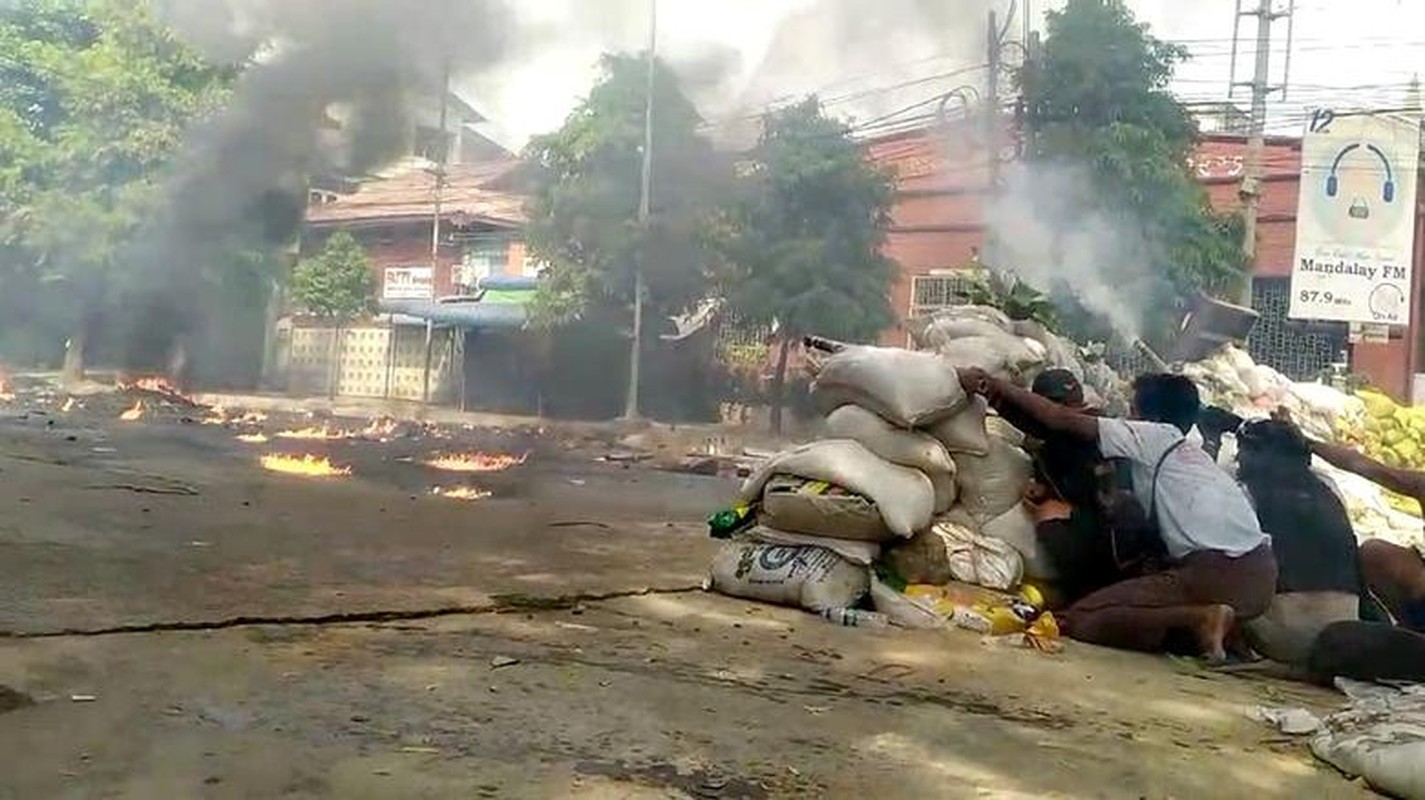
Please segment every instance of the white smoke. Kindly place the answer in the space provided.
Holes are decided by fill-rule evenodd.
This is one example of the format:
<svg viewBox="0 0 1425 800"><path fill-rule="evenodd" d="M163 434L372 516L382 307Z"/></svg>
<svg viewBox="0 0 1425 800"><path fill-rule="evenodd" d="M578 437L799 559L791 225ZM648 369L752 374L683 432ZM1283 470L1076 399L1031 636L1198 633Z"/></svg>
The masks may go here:
<svg viewBox="0 0 1425 800"><path fill-rule="evenodd" d="M1129 342L1141 336L1150 315L1164 311L1155 307L1165 280L1156 274L1153 264L1160 263L1159 251L1145 231L1142 222L1128 212L1116 212L1099 198L1088 170L1078 165L1019 163L1006 167L1002 192L986 209L992 247L986 254L987 264L1010 272L1041 291L1068 290L1088 310L1100 316Z"/></svg>

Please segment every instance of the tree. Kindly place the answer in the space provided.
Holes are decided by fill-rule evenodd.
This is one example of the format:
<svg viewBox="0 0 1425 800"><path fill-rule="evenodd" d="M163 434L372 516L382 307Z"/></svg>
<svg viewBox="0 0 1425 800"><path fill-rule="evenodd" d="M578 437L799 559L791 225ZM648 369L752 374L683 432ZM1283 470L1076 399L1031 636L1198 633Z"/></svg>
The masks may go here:
<svg viewBox="0 0 1425 800"><path fill-rule="evenodd" d="M1149 243L1146 268L1161 279L1154 302L1143 304L1160 310L1200 290L1215 294L1229 290L1241 282L1248 267L1242 246L1243 226L1239 215L1215 213L1187 165L1198 139L1198 130L1188 111L1167 89L1175 67L1189 56L1184 48L1155 39L1144 24L1138 24L1122 0L1068 0L1062 10L1047 12L1047 34L1041 55L1023 67L1017 79L1023 98L1023 125L1030 167L1071 165L1086 169L1091 186L1084 187L1081 209L1098 211L1116 220L1129 220L1137 237ZM1158 314L1157 325L1172 324L1167 315Z"/></svg>
<svg viewBox="0 0 1425 800"><path fill-rule="evenodd" d="M772 426L780 433L789 347L801 337L813 333L850 341L871 341L894 320L888 297L896 271L894 263L881 253L895 190L894 177L868 162L845 124L828 117L815 97L764 116L761 138L742 174L738 194L718 217L708 236L721 257L720 283L733 312L744 321L777 326L780 343L772 389Z"/></svg>
<svg viewBox="0 0 1425 800"><path fill-rule="evenodd" d="M675 74L662 63L655 64L653 91L653 156L651 214L646 224L639 223L640 180L647 94L647 55L604 55L600 80L556 132L535 138L525 152L532 171L526 238L533 256L547 266L534 308L536 321L547 327L561 326L590 313L604 314L633 304L635 269L642 269L645 286L645 318L663 318L685 309L704 294L706 257L696 234L704 213L716 196L726 170L707 139L698 132L702 122L696 109L681 92Z"/></svg>
<svg viewBox="0 0 1425 800"><path fill-rule="evenodd" d="M329 393L334 395L336 388L335 371L340 357L342 329L350 321L371 311L374 305L376 285L372 260L361 244L349 232L339 231L329 237L321 250L312 257L301 260L293 269L290 284L291 297L301 307L313 315L330 323L334 329L328 384Z"/></svg>
<svg viewBox="0 0 1425 800"><path fill-rule="evenodd" d="M104 303L124 277L118 265L136 228L157 205L162 171L177 150L189 125L224 102L235 71L206 62L158 23L142 0L17 0L0 9L0 166L0 281L49 287L62 301L71 330L65 357L66 378L82 377L86 342Z"/></svg>

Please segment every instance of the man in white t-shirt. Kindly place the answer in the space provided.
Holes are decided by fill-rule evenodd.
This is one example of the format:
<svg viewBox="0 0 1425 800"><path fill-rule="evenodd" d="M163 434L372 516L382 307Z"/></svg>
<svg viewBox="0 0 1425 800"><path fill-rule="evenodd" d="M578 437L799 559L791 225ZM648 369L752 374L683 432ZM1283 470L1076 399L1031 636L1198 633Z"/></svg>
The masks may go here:
<svg viewBox="0 0 1425 800"><path fill-rule="evenodd" d="M1177 634L1190 634L1203 655L1211 660L1225 659L1227 643L1237 623L1259 616L1271 605L1278 573L1271 546L1243 489L1188 435L1202 409L1196 386L1185 376L1169 374L1144 375L1133 386L1133 420L1099 418L1078 413L974 368L959 373L965 390L985 395L995 407L1011 407L1054 431L1098 443L1103 456L1130 461L1135 495L1157 523L1172 564L1166 571L1117 583L1080 599L1063 613L1067 633L1076 639L1114 647L1149 651L1162 650Z"/></svg>

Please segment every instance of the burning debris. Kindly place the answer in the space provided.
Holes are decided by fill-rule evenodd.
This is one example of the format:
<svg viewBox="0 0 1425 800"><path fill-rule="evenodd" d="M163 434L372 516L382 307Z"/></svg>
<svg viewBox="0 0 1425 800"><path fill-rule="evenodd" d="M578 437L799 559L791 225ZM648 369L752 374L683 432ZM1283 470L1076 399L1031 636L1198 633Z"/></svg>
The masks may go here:
<svg viewBox="0 0 1425 800"><path fill-rule="evenodd" d="M309 454L298 456L278 454L268 454L261 457L261 466L270 471L307 477L344 477L352 475L351 467L339 467L332 464L328 458Z"/></svg>
<svg viewBox="0 0 1425 800"><path fill-rule="evenodd" d="M361 437L387 443L399 435L399 424L396 419L389 417L381 417L373 420L361 433Z"/></svg>
<svg viewBox="0 0 1425 800"><path fill-rule="evenodd" d="M518 456L506 454L490 454L476 453L447 455L434 457L423 462L426 466L443 471L477 473L500 472L525 463L529 454Z"/></svg>
<svg viewBox="0 0 1425 800"><path fill-rule="evenodd" d="M492 492L469 486L458 486L454 487L433 487L431 491L432 495L455 500L470 502L486 499L493 496Z"/></svg>
<svg viewBox="0 0 1425 800"><path fill-rule="evenodd" d="M153 376L134 379L122 379L118 381L117 387L120 391L129 392L140 392L155 395L163 400L176 405L194 408L202 405L192 398L184 394L166 378Z"/></svg>
<svg viewBox="0 0 1425 800"><path fill-rule="evenodd" d="M260 444L269 442L269 437L264 434L260 433L244 434L238 435L235 437L237 441L249 444Z"/></svg>
<svg viewBox="0 0 1425 800"><path fill-rule="evenodd" d="M68 413L76 407L76 400L72 397L68 397L59 410L63 413Z"/></svg>
<svg viewBox="0 0 1425 800"><path fill-rule="evenodd" d="M0 370L0 402L10 402L15 400L16 396L10 384L7 374Z"/></svg>
<svg viewBox="0 0 1425 800"><path fill-rule="evenodd" d="M120 421L127 422L132 422L140 420L145 415L146 407L142 400L137 400L134 405L121 413L118 417Z"/></svg>
<svg viewBox="0 0 1425 800"><path fill-rule="evenodd" d="M351 434L347 432L330 428L325 426L280 431L275 434L276 438L294 440L340 440L352 438Z"/></svg>

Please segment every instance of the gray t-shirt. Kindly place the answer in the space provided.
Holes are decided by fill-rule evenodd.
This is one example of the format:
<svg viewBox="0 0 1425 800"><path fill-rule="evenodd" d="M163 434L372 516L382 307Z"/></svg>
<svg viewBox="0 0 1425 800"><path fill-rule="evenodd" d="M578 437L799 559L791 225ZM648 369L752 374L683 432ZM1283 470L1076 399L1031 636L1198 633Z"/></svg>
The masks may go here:
<svg viewBox="0 0 1425 800"><path fill-rule="evenodd" d="M1269 540L1262 530L1245 492L1198 444L1188 440L1164 458L1157 482L1156 518L1169 556L1177 560L1194 552L1209 550L1235 557L1251 552ZM1153 473L1164 453L1185 437L1176 427L1162 423L1105 418L1098 421L1100 448L1104 456L1130 460L1135 496L1145 509L1152 507Z"/></svg>

